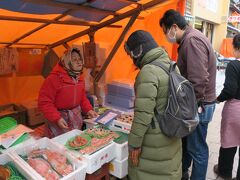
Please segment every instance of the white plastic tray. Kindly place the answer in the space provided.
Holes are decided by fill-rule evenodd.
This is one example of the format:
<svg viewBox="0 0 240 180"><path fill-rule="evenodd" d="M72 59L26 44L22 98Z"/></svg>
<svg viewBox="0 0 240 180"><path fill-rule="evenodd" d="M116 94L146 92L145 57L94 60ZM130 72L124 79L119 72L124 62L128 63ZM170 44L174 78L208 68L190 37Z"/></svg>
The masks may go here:
<svg viewBox="0 0 240 180"><path fill-rule="evenodd" d="M31 170L26 168L25 166L18 162L15 158L8 154L1 154L0 157L0 164L3 165L9 162L13 162L18 171L27 179L29 180L33 180L38 174L35 174L37 173L31 171Z"/></svg>
<svg viewBox="0 0 240 180"><path fill-rule="evenodd" d="M91 174L95 172L96 170L100 169L102 165L109 162L115 158L115 152L114 154L115 147L115 143L110 143L110 144L94 153L90 155L82 155L79 151L71 150L66 150L68 151L75 157L78 159L79 157L83 159L87 164L87 168L86 172L89 174ZM71 131L56 137L53 139L52 140L62 145L65 145L68 140L73 137L82 133L84 132L76 129Z"/></svg>
<svg viewBox="0 0 240 180"><path fill-rule="evenodd" d="M129 133L131 129L131 124L130 124L123 122L115 120L113 120L109 126L110 129L114 131L119 131L129 134Z"/></svg>
<svg viewBox="0 0 240 180"><path fill-rule="evenodd" d="M82 161L82 162L78 160L69 154L65 149L65 148L51 141L51 140L47 138L43 138L32 143L23 144L23 145L9 152L12 157L13 157L20 163L28 169L37 174L36 177L33 178L39 180L44 180L44 178L35 171L27 162L22 159L19 155L25 155L31 151L35 149L40 149L47 148L55 151L65 155L69 161L73 166L75 169L74 171L66 176L62 177L61 180L77 180L75 179L81 180L85 180L86 172L86 166L85 162Z"/></svg>
<svg viewBox="0 0 240 180"><path fill-rule="evenodd" d="M12 150L17 148L21 146L22 146L22 144L35 142L35 139L34 138L30 136L30 138L21 143L18 144L14 146L10 147L7 149L1 149L0 152L3 153L7 153L8 151L12 151Z"/></svg>

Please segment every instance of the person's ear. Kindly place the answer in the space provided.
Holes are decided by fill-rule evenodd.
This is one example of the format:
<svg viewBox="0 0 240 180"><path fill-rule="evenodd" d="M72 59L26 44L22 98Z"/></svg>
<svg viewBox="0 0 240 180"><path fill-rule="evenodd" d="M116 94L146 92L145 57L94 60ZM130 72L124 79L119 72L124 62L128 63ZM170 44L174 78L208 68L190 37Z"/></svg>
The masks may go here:
<svg viewBox="0 0 240 180"><path fill-rule="evenodd" d="M174 25L173 23L172 28L176 31L179 29L177 25L175 24Z"/></svg>

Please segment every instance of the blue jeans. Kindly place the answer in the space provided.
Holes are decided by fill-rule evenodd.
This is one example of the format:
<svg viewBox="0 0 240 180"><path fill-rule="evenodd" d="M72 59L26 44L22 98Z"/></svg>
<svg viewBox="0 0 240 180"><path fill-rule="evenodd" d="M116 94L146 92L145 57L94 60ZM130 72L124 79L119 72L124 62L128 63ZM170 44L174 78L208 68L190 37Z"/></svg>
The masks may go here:
<svg viewBox="0 0 240 180"><path fill-rule="evenodd" d="M199 116L199 124L196 128L191 134L184 138L183 139L183 173L186 173L191 165L192 161L193 163L191 176L190 180L205 180L206 178L209 154L208 146L206 140L207 134L208 124L212 119L215 108L215 104L207 104L209 105L204 105L205 109L203 112L198 114Z"/></svg>

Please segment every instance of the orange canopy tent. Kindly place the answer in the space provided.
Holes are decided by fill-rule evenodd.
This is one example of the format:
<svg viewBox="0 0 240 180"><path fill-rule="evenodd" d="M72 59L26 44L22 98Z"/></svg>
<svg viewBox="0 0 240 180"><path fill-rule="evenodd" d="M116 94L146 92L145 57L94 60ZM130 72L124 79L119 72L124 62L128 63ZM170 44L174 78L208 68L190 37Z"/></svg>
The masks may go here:
<svg viewBox="0 0 240 180"><path fill-rule="evenodd" d="M1 27L0 32L0 48L18 48L18 67L15 73L0 76L0 104L13 103L20 103L24 101L35 99L38 97L38 93L44 79L41 75L41 71L43 63L43 56L49 49L53 49L57 54L59 58L68 47L74 45L78 46L85 42L89 41L88 34L94 33L95 42L106 51L107 59L103 64L99 74L94 78L99 80L104 72L106 82L114 79L125 78L132 80L136 77L136 72L130 59L123 50L123 43L132 32L138 29L149 31L154 37L158 43L166 48L172 58L176 57L176 47L167 42L159 25L159 20L163 14L168 9L177 9L183 14L185 6L185 0L115 0L110 2L106 0L74 0L70 1L64 0L4 0L0 2L0 23Z"/></svg>
<svg viewBox="0 0 240 180"><path fill-rule="evenodd" d="M225 39L224 39L221 45L220 50L220 54L224 56L225 57L229 58L230 57L234 57L233 52L233 48L232 43L233 39L231 38L227 38Z"/></svg>

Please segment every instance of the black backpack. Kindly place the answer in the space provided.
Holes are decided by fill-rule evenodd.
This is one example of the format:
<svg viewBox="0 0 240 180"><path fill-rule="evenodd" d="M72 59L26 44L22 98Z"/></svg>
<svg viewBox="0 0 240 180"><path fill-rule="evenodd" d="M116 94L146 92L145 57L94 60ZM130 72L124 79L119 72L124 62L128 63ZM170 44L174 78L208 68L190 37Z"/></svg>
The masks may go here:
<svg viewBox="0 0 240 180"><path fill-rule="evenodd" d="M169 86L167 107L163 113L158 112L156 107L154 110L155 117L159 123L160 128L164 134L170 137L176 137L181 138L191 133L197 126L199 122L198 117L197 111L198 107L197 106L197 102L194 90L192 84L186 79L177 72L176 71L176 63L170 62L170 68L168 68L161 63L157 61L150 63L161 68L169 75ZM153 123L154 126L154 120Z"/></svg>

